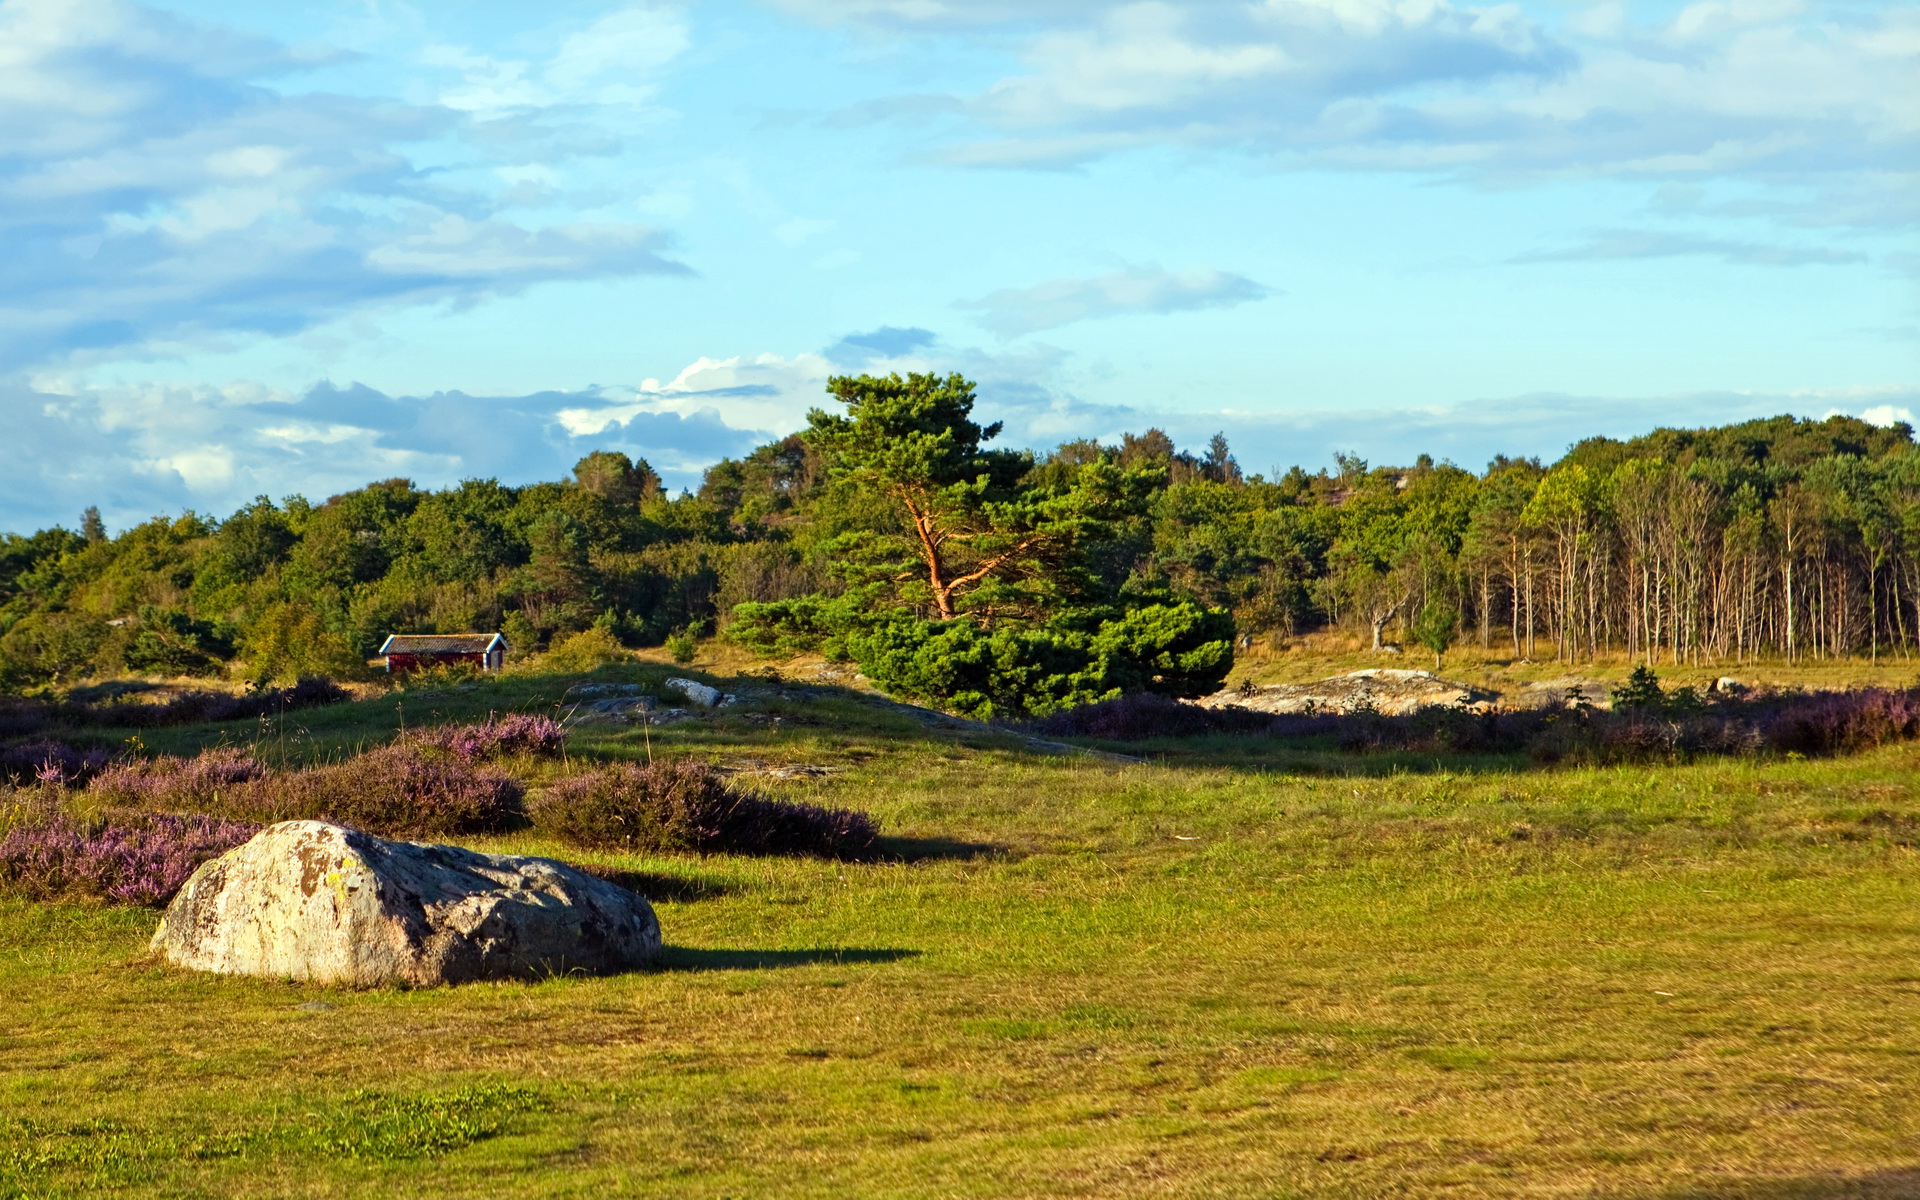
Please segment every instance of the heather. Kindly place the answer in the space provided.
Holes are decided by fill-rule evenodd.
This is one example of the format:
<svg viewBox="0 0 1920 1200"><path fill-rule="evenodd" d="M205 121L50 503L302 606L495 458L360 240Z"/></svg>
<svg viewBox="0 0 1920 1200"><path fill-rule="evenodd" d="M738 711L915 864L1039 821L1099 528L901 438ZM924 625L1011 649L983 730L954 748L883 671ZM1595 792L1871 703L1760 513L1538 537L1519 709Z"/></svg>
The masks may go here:
<svg viewBox="0 0 1920 1200"><path fill-rule="evenodd" d="M433 747L405 740L339 760L296 769L267 770L249 752L218 746L192 758L169 756L118 763L94 779L88 791L115 811L147 809L213 813L263 822L319 818L390 837L442 836L503 830L521 820L522 785L511 774Z"/></svg>
<svg viewBox="0 0 1920 1200"><path fill-rule="evenodd" d="M294 819L326 820L388 837L444 836L501 831L521 821L522 786L512 775L407 743L396 743L338 762L270 774L230 790L217 810L264 822Z"/></svg>
<svg viewBox="0 0 1920 1200"><path fill-rule="evenodd" d="M560 779L533 800L529 812L538 827L575 845L630 851L681 851L759 855L804 855L857 860L875 852L877 825L864 812L763 798L735 787L720 773L701 763L682 760L612 766Z"/></svg>
<svg viewBox="0 0 1920 1200"><path fill-rule="evenodd" d="M441 751L468 763L524 755L539 757L557 757L563 752L567 736L565 727L558 720L543 714L513 713L502 717L491 714L483 722L437 726L413 732L407 736L416 745Z"/></svg>
<svg viewBox="0 0 1920 1200"><path fill-rule="evenodd" d="M1772 755L1826 756L1848 754L1920 737L1920 689L1867 688L1833 692L1784 692L1703 701L1689 688L1662 693L1655 684L1652 700L1605 710L1581 704L1510 710L1485 707L1434 707L1399 716L1371 711L1265 714L1232 705L1205 708L1149 694L1131 695L1062 712L1023 727L1050 736L1129 742L1225 736L1302 740L1356 753L1375 751L1524 755L1538 763L1657 761L1695 756Z"/></svg>
<svg viewBox="0 0 1920 1200"><path fill-rule="evenodd" d="M95 900L117 905L164 906L202 863L248 840L261 826L209 816L157 814L118 816L106 821L93 821L52 812L12 827L0 841L0 890L35 900Z"/></svg>
<svg viewBox="0 0 1920 1200"><path fill-rule="evenodd" d="M72 786L84 783L108 766L111 755L101 748L80 749L61 741L39 739L0 748L0 783L16 785L36 783Z"/></svg>
<svg viewBox="0 0 1920 1200"><path fill-rule="evenodd" d="M115 763L93 777L87 789L109 802L120 806L180 810L217 802L220 793L265 777L266 771L250 752L234 747L214 747L191 758L163 755L148 759L128 759Z"/></svg>

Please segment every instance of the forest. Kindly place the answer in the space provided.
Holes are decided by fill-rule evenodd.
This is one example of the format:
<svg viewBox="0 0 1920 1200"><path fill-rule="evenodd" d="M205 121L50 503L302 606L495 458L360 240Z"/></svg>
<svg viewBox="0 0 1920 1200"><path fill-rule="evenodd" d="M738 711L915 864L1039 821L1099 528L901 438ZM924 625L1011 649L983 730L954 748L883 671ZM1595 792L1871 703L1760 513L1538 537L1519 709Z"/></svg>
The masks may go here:
<svg viewBox="0 0 1920 1200"><path fill-rule="evenodd" d="M1155 428L1111 444L1075 440L1045 453L993 447L1000 429L973 421L974 385L957 375L833 379L834 411L815 410L805 430L708 468L698 490L671 495L647 463L607 450L582 458L569 479L517 487L475 478L438 491L393 478L323 500L261 497L224 518L185 511L110 534L90 509L79 527L0 537L0 687L28 693L125 672L239 677L262 684L304 676L357 677L387 633L502 630L520 656L586 630L633 647L720 634L770 654L815 651L853 660L887 689L977 715L1038 714L1139 689L1191 696L1221 684L1236 649L1321 628L1350 629L1370 645L1472 641L1526 658L1577 661L1623 652L1651 664L1911 654L1920 635L1920 463L1908 425L1779 417L1714 428L1579 440L1556 462L1498 457L1479 472L1422 455L1412 465L1374 466L1353 455L1270 479L1241 470L1223 433L1203 448L1181 448Z"/></svg>

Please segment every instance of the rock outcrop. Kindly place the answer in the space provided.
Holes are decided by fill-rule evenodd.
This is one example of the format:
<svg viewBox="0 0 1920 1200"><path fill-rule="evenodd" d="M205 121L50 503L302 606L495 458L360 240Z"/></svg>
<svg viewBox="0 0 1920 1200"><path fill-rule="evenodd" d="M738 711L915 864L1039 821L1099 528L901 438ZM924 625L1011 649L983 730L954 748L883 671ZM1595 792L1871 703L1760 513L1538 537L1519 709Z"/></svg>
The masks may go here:
<svg viewBox="0 0 1920 1200"><path fill-rule="evenodd" d="M648 902L629 891L549 859L486 854L450 846L388 841L319 821L288 821L267 828L247 843L200 867L172 901L150 947L176 965L208 971L358 986L427 986L493 978L533 978L571 971L598 973L644 966L659 952L659 924Z"/></svg>
<svg viewBox="0 0 1920 1200"><path fill-rule="evenodd" d="M685 697L690 703L702 707L715 707L725 703L730 699L716 688L685 677L675 677L665 680L665 687Z"/></svg>
<svg viewBox="0 0 1920 1200"><path fill-rule="evenodd" d="M1205 707L1236 706L1267 713L1346 712L1368 709L1389 715L1403 715L1428 707L1490 703L1495 695L1424 671L1375 668L1305 684L1264 686L1253 689L1227 689L1197 701Z"/></svg>

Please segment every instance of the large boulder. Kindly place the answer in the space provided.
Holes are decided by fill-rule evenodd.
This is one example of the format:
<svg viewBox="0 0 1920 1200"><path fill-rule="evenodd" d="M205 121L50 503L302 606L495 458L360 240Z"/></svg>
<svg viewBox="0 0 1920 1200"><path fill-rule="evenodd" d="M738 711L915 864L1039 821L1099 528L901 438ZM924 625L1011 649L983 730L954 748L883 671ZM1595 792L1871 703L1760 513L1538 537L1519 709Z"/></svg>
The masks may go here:
<svg viewBox="0 0 1920 1200"><path fill-rule="evenodd" d="M425 986L504 977L534 978L567 971L598 973L644 966L661 946L658 922L646 899L550 859L485 854L451 846L388 841L320 821L289 821L268 827L246 843L200 867L172 901L150 946L176 965L208 971L360 986L398 984Z"/></svg>

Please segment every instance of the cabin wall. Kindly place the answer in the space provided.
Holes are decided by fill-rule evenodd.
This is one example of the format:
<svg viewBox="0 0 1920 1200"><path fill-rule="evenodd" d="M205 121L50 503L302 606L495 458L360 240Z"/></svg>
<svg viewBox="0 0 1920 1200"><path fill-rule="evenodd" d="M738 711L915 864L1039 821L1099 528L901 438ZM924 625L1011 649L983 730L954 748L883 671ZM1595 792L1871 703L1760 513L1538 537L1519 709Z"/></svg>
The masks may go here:
<svg viewBox="0 0 1920 1200"><path fill-rule="evenodd" d="M445 665L461 662L470 663L484 670L490 669L488 662L489 655L477 653L449 652L445 653L391 653L385 656L388 673L397 674L418 670L437 665Z"/></svg>

